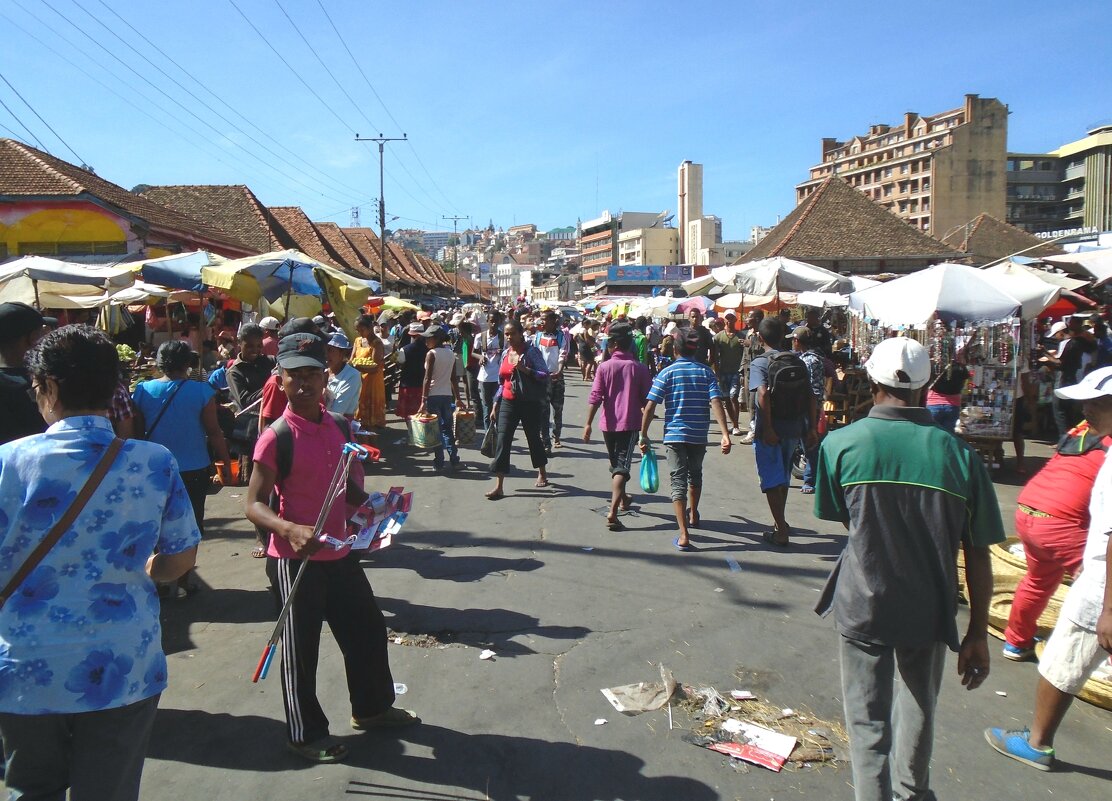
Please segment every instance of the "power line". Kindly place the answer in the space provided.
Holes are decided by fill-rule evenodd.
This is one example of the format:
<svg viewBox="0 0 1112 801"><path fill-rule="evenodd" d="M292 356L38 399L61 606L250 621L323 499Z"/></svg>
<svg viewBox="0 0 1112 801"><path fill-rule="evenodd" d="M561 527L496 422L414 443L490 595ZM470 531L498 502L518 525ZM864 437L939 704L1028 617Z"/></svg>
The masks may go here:
<svg viewBox="0 0 1112 801"><path fill-rule="evenodd" d="M138 71L98 41L64 14L59 11L50 4L49 0L41 0L49 9L128 70L187 114L192 115L193 111ZM337 201L341 200L303 182L269 163L252 151L240 144L230 137L225 137L230 143L241 150L266 167L310 191ZM199 136L205 139L205 134L199 131L180 118L176 117L180 123ZM17 0L16 4L26 12L27 11Z"/></svg>
<svg viewBox="0 0 1112 801"><path fill-rule="evenodd" d="M368 117L360 105L355 100L320 56L317 48L314 48L297 24L283 6L280 0L274 0L278 7L307 49L311 53L359 115L369 124L372 130L378 130L378 126ZM428 191L420 183L400 158L397 162L410 179L433 203L437 202ZM410 195L418 204L435 215L436 211Z"/></svg>
<svg viewBox="0 0 1112 801"><path fill-rule="evenodd" d="M103 0L97 0L101 5L151 48L211 96L229 111L268 140L305 166L314 171L335 188L345 192L360 192L357 188L348 185L328 174L311 163L273 137L240 112L177 61L158 45L140 31L123 16L116 11ZM268 149L266 150L277 158L284 158ZM302 170L302 174L308 177L308 173ZM81 9L91 16L89 10ZM132 51L139 52L132 47Z"/></svg>
<svg viewBox="0 0 1112 801"><path fill-rule="evenodd" d="M355 57L342 34L341 34L321 0L317 0L317 4L351 60L374 96L398 130L404 130L391 112L369 79L359 62ZM415 147L410 139L409 144L415 158L424 171L432 184L446 201L449 207L455 210L452 202L436 182L417 152Z"/></svg>
<svg viewBox="0 0 1112 801"><path fill-rule="evenodd" d="M234 0L227 0L232 6L270 49L321 104L345 127L353 134L357 133L312 87L294 68L289 62L270 42L240 8Z"/></svg>
<svg viewBox="0 0 1112 801"><path fill-rule="evenodd" d="M82 166L86 166L85 162L61 136L57 132L18 91L4 75L0 72L0 78L27 107L54 135L73 155Z"/></svg>
<svg viewBox="0 0 1112 801"><path fill-rule="evenodd" d="M11 116L27 133L39 146L40 148L50 154L50 152L38 138L7 105L1 98L0 100L0 104Z"/></svg>

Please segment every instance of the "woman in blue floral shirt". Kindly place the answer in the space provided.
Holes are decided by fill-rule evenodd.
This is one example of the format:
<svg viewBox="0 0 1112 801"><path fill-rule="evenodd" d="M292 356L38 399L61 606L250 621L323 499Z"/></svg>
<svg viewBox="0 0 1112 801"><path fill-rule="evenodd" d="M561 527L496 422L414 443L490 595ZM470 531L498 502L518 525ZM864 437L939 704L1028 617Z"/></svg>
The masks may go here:
<svg viewBox="0 0 1112 801"><path fill-rule="evenodd" d="M136 799L147 745L159 697L166 686L166 659L161 647L158 598L153 581L173 581L193 566L200 534L176 462L164 446L129 439L77 519L0 610L0 730L7 755L5 782L13 797L63 797L68 786L74 798ZM49 426L46 432L0 445L0 585L6 584L73 501L115 435L106 413L118 380L119 364L113 343L101 332L87 326L67 326L45 336L26 357L39 409Z"/></svg>

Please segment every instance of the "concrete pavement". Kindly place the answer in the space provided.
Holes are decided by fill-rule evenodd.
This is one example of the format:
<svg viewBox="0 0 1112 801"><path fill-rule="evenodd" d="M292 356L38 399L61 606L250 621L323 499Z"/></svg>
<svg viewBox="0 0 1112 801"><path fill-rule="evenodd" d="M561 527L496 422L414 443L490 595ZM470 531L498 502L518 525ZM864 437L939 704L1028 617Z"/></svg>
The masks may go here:
<svg viewBox="0 0 1112 801"><path fill-rule="evenodd" d="M274 620L262 562L249 557L253 536L242 515L243 488L227 488L209 498L209 533L198 562L205 591L185 601L164 603L165 642L169 656L170 687L163 697L143 781L143 799L271 799L392 798L452 801L456 799L683 800L790 798L852 799L849 766L738 773L723 758L680 740L690 720L677 710L671 732L665 710L627 718L610 708L599 688L658 678L655 663L662 662L688 685L749 689L775 703L841 721L836 633L810 610L845 538L840 527L813 519L809 498L792 491L788 518L799 531L789 551L773 550L760 539L770 517L757 487L751 449L738 445L728 457L709 449L701 528L692 533L697 553L673 551L674 522L666 495L635 496L640 508L626 519L628 531L608 533L603 517L610 486L602 441L584 445L578 438L585 415L586 384L570 375L563 448L549 466L553 487L535 490L531 471L519 471L506 480L507 499L486 501L486 462L475 449L463 452L468 469L449 478L431 473L431 457L405 447L399 422L382 436L387 461L369 474L375 489L401 483L416 492L414 509L397 545L368 561L369 575L389 624L403 642L389 646L394 677L409 687L398 703L421 714L423 725L389 734L351 732L341 658L329 633L323 636L318 691L334 730L352 749L347 763L313 766L286 752L278 670L257 686L249 680ZM1064 770L1044 775L994 754L981 737L985 726L1028 722L1036 677L1034 666L1006 663L993 640L993 672L984 689L966 693L950 658L938 715L933 780L939 798L1092 798L1106 794L1112 714L1079 702L1071 711L1057 743ZM1018 487L1000 483L1001 504L1008 522ZM528 457L519 450L513 462L527 469ZM495 650L494 660L479 660L483 648Z"/></svg>

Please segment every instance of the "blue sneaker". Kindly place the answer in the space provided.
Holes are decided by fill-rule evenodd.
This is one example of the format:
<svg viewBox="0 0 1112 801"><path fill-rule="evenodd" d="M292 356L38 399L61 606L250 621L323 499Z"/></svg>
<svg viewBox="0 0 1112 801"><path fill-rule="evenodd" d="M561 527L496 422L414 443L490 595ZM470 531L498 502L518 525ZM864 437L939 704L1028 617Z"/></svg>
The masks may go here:
<svg viewBox="0 0 1112 801"><path fill-rule="evenodd" d="M1002 652L1003 657L1012 661L1021 662L1034 660L1036 653L1034 648L1025 648L1005 642Z"/></svg>
<svg viewBox="0 0 1112 801"><path fill-rule="evenodd" d="M1009 730L993 727L985 730L984 735L987 742L1000 753L1042 771L1050 771L1056 756L1053 748L1042 750L1032 747L1029 743L1030 730Z"/></svg>

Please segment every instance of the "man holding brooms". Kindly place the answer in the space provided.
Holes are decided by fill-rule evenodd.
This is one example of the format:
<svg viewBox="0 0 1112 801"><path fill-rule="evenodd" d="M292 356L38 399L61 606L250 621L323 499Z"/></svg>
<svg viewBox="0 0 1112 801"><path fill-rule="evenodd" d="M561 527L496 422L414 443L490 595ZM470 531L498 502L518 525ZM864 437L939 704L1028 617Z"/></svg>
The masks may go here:
<svg viewBox="0 0 1112 801"><path fill-rule="evenodd" d="M327 380L324 340L313 334L293 334L282 339L278 355L279 381L288 401L282 425L271 426L259 438L254 454L254 468L247 494L247 518L270 533L267 549L267 573L280 603L290 607L281 632L282 682L289 750L313 762L338 762L347 756L347 747L329 734L328 720L316 696L316 675L322 622L327 622L343 655L352 709L351 724L356 730L412 724L420 721L412 712L394 707L394 687L388 659L385 622L360 561L345 544L347 517L343 500L330 504L329 476L335 474L349 443L348 432L321 405ZM350 483L361 486L362 469L352 462ZM268 502L274 490L280 505L276 514ZM322 525L318 535L313 524L320 516ZM307 559L300 580L297 573Z"/></svg>

